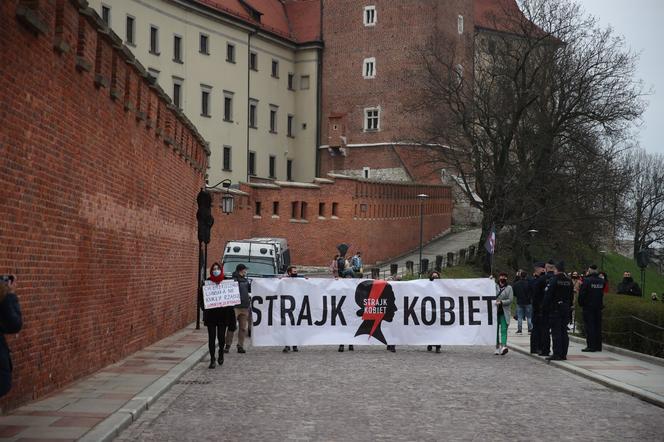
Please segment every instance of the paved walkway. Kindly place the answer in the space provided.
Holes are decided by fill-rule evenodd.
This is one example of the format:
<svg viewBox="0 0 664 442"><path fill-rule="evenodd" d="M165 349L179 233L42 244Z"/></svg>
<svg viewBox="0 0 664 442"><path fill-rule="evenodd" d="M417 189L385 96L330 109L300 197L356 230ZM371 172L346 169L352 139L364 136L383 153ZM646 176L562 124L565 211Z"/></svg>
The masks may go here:
<svg viewBox="0 0 664 442"><path fill-rule="evenodd" d="M0 417L0 441L73 441L79 439L93 441L110 440L120 428L124 428L143 410L153 404L155 400L207 353L206 349L201 347L208 340L205 330L197 331L191 326L114 364L109 366L55 394L17 409L9 415Z"/></svg>
<svg viewBox="0 0 664 442"><path fill-rule="evenodd" d="M434 267L436 254L445 256L449 252L456 252L461 249L478 244L481 234L481 229L472 229L446 235L431 242L423 247L422 259L429 259L429 269ZM381 266L381 274L384 272L389 275L390 265L394 263L398 264L398 274L405 273L406 269L406 261L413 261L416 272L419 259L419 249L413 252L399 258L391 261Z"/></svg>
<svg viewBox="0 0 664 442"><path fill-rule="evenodd" d="M356 346L356 352L338 353L334 347L302 347L300 352L283 354L278 347L248 348L247 354L229 353L223 368L207 369L206 331L190 327L51 396L25 406L0 419L0 441L103 441L112 440L125 441L308 440L483 440L548 440L573 439L622 440L662 440L661 422L664 418L664 365L611 351L589 354L579 352L583 344L572 342L568 361L548 363L528 354L528 336L516 336L513 320L509 341L512 351L505 357L495 356L489 347L443 347L443 354L427 353L423 347L399 346L395 355L378 346Z"/></svg>

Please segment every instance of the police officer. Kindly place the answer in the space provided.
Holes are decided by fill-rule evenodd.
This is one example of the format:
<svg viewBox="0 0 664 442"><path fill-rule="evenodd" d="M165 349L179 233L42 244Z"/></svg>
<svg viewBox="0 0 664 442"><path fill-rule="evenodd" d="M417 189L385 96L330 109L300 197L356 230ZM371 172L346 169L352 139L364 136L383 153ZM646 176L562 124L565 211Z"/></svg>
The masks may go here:
<svg viewBox="0 0 664 442"><path fill-rule="evenodd" d="M569 340L567 332L567 323L569 316L570 307L573 300L573 281L564 272L564 262L561 261L553 266L554 275L549 280L545 292L543 301L543 305L548 313L549 321L553 343L553 355L545 359L550 360L566 360L569 344Z"/></svg>
<svg viewBox="0 0 664 442"><path fill-rule="evenodd" d="M546 274L545 265L542 261L534 264L534 275L531 281L531 286L533 313L533 329L530 337L531 347L531 353L547 356L549 355L550 342L549 335L548 318L545 314L543 307L543 299L547 282L554 273Z"/></svg>
<svg viewBox="0 0 664 442"><path fill-rule="evenodd" d="M601 329L603 302L603 292L605 280L599 277L598 270L596 265L591 265L587 271L587 275L582 284L579 293L578 302L582 309L585 333L586 333L587 347L581 350L584 352L597 352L602 350Z"/></svg>

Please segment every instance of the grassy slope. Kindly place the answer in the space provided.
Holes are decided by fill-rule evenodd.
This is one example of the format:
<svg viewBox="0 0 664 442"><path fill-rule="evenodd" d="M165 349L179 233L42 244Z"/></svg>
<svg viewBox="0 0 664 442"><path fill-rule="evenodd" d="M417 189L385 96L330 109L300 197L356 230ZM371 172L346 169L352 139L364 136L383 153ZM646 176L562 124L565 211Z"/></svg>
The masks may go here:
<svg viewBox="0 0 664 442"><path fill-rule="evenodd" d="M631 272L634 279L641 286L640 269L633 260L614 253L608 253L605 258L604 263L604 271L606 271L609 277L610 291L615 292L617 285L622 279L623 272L627 270ZM646 272L646 291L645 295L649 298L650 294L654 291L660 296L664 291L664 276L659 274L654 270L648 269ZM601 256L597 256L597 266L601 265Z"/></svg>

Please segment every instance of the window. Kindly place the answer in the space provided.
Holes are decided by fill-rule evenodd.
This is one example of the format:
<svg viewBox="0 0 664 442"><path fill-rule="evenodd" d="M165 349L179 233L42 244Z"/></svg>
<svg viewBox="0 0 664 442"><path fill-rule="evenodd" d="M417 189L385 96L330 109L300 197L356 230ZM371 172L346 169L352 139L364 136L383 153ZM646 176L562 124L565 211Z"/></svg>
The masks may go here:
<svg viewBox="0 0 664 442"><path fill-rule="evenodd" d="M199 39L199 51L200 53L205 55L209 55L209 36L205 34L201 33L200 32Z"/></svg>
<svg viewBox="0 0 664 442"><path fill-rule="evenodd" d="M288 89L290 90L294 90L294 75L293 73L289 73L288 76Z"/></svg>
<svg viewBox="0 0 664 442"><path fill-rule="evenodd" d="M292 170L293 160L289 159L287 161L287 179L288 181L292 181L293 180L292 175Z"/></svg>
<svg viewBox="0 0 664 442"><path fill-rule="evenodd" d="M158 28L154 26L150 26L150 48L149 52L154 55L159 55L158 38Z"/></svg>
<svg viewBox="0 0 664 442"><path fill-rule="evenodd" d="M228 62L235 63L235 46L232 44L228 43L227 46L227 50L226 61Z"/></svg>
<svg viewBox="0 0 664 442"><path fill-rule="evenodd" d="M377 19L376 9L375 6L366 6L364 8L363 21L365 26L375 26Z"/></svg>
<svg viewBox="0 0 664 442"><path fill-rule="evenodd" d="M173 56L173 61L178 63L182 63L182 37L177 35L174 35Z"/></svg>
<svg viewBox="0 0 664 442"><path fill-rule="evenodd" d="M375 131L379 130L380 126L379 120L380 108L366 108L365 111L365 122L364 127L365 131Z"/></svg>
<svg viewBox="0 0 664 442"><path fill-rule="evenodd" d="M258 102L255 100L251 100L250 98L249 111L249 127L253 128L257 128L257 106Z"/></svg>
<svg viewBox="0 0 664 442"><path fill-rule="evenodd" d="M233 121L233 105L232 107L233 101L233 92L224 91L224 118L223 116L224 121L231 122Z"/></svg>
<svg viewBox="0 0 664 442"><path fill-rule="evenodd" d="M457 22L458 28L458 32L459 34L463 34L464 28L464 19L463 15L458 15L458 24Z"/></svg>
<svg viewBox="0 0 664 442"><path fill-rule="evenodd" d="M338 217L338 203L334 202L332 204L332 216L336 217L337 215Z"/></svg>
<svg viewBox="0 0 664 442"><path fill-rule="evenodd" d="M287 120L287 136L289 137L293 137L293 126L294 116L292 115L288 115Z"/></svg>
<svg viewBox="0 0 664 442"><path fill-rule="evenodd" d="M109 6L102 4L101 7L101 13L102 19L105 23L106 25L110 27L111 23L111 10Z"/></svg>
<svg viewBox="0 0 664 442"><path fill-rule="evenodd" d="M363 167L363 176L366 180L367 179L370 177L370 168L368 167Z"/></svg>
<svg viewBox="0 0 664 442"><path fill-rule="evenodd" d="M272 178L276 178L276 156L270 154L269 159L269 177Z"/></svg>
<svg viewBox="0 0 664 442"><path fill-rule="evenodd" d="M300 218L303 219L307 219L307 208L308 204L305 202L301 202L300 207Z"/></svg>
<svg viewBox="0 0 664 442"><path fill-rule="evenodd" d="M279 63L278 61L273 59L272 61L271 68L271 76L275 78L279 78Z"/></svg>
<svg viewBox="0 0 664 442"><path fill-rule="evenodd" d="M223 149L223 160L222 169L225 171L231 171L231 150L232 150L231 146L224 146Z"/></svg>
<svg viewBox="0 0 664 442"><path fill-rule="evenodd" d="M135 45L135 18L131 16L127 15L126 20L126 43L130 45Z"/></svg>
<svg viewBox="0 0 664 442"><path fill-rule="evenodd" d="M365 60L364 58L363 69L363 75L364 79L375 78L376 72L375 62L375 58L366 58Z"/></svg>
<svg viewBox="0 0 664 442"><path fill-rule="evenodd" d="M182 79L175 77L173 77L173 94L172 98L173 100L173 104L177 107L181 109L182 107Z"/></svg>
<svg viewBox="0 0 664 442"><path fill-rule="evenodd" d="M248 165L248 172L250 176L255 176L256 174L256 167L255 160L256 156L255 152L251 151L249 152Z"/></svg>
<svg viewBox="0 0 664 442"><path fill-rule="evenodd" d="M273 133L277 134L277 107L273 105L270 105L270 132Z"/></svg>
<svg viewBox="0 0 664 442"><path fill-rule="evenodd" d="M212 116L211 115L210 102L210 98L211 88L208 86L201 85L201 116L208 117Z"/></svg>
<svg viewBox="0 0 664 442"><path fill-rule="evenodd" d="M275 201L273 202L273 206L272 215L274 216L278 216L279 214L279 201Z"/></svg>
<svg viewBox="0 0 664 442"><path fill-rule="evenodd" d="M291 204L291 219L295 219L297 218L298 210L298 202L294 201Z"/></svg>
<svg viewBox="0 0 664 442"><path fill-rule="evenodd" d="M257 59L257 53L254 52L250 52L249 61L249 68L252 70L256 71L258 70Z"/></svg>
<svg viewBox="0 0 664 442"><path fill-rule="evenodd" d="M304 75L300 77L300 89L304 90L305 89L309 89L309 77L308 75Z"/></svg>
<svg viewBox="0 0 664 442"><path fill-rule="evenodd" d="M255 216L261 216L261 203L260 201L256 201L255 204Z"/></svg>
<svg viewBox="0 0 664 442"><path fill-rule="evenodd" d="M325 203L321 202L320 204L319 202L319 217L324 217L325 215Z"/></svg>

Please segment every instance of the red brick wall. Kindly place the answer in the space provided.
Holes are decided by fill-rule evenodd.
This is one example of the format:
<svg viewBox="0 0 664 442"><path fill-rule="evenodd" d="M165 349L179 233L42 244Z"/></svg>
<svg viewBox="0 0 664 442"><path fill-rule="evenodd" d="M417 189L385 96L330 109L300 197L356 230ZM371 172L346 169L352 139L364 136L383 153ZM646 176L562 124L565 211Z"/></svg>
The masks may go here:
<svg viewBox="0 0 664 442"><path fill-rule="evenodd" d="M172 333L195 319L197 243L196 234L196 195L203 182L208 159L204 142L187 120L174 112L158 88L151 87L138 66L130 64L117 46L121 41L100 33L97 17L79 13L76 0L28 2L42 23L44 34L18 22L16 0L0 1L0 39L3 43L0 77L0 273L16 273L25 326L20 334L8 337L14 363L14 388L0 404L6 409L41 396Z"/></svg>
<svg viewBox="0 0 664 442"><path fill-rule="evenodd" d="M243 185L242 189L251 195L249 205L239 209L241 214L226 216L215 214L215 223L209 256L218 259L221 255L224 241L257 236L284 237L288 239L294 264L319 265L328 265L336 251L336 245L343 242L351 245L351 252L362 250L365 263L388 260L416 247L419 242L419 201L415 196L424 192L432 197L424 204L424 241L429 240L451 227L452 196L449 187L440 186L370 182L363 180L337 178L333 184L323 183L305 188L292 184L284 184L279 188L258 187ZM279 202L278 215L273 217L273 202ZM324 203L323 216L319 218L319 203ZM301 217L302 202L306 203L305 218ZM261 215L256 215L256 202L261 204ZM337 203L337 217L332 216L332 206ZM296 204L296 215L292 217L292 203Z"/></svg>
<svg viewBox="0 0 664 442"><path fill-rule="evenodd" d="M472 74L473 0L380 0L364 3L353 0L323 0L323 34L325 49L323 54L321 144L329 145L329 117L335 117L349 145L418 141L428 139L421 129L428 124L430 110L416 107L426 82L422 80L423 65L420 51L435 34L444 40L464 66L464 75ZM346 157L331 157L325 149L320 152L321 161L320 172L322 177L329 170L360 169L363 165L375 168L401 166L389 148L361 147L348 147ZM380 131L364 132L364 108L381 107ZM361 76L363 59L376 57L376 79L365 79ZM363 25L363 8L367 5L376 5L377 23L372 28ZM416 182L429 175L428 167L418 167L413 176L412 163L407 166ZM457 29L457 18L460 13L464 18L464 33L459 35ZM420 152L411 152L401 158L411 159ZM380 166L387 162L390 166Z"/></svg>

